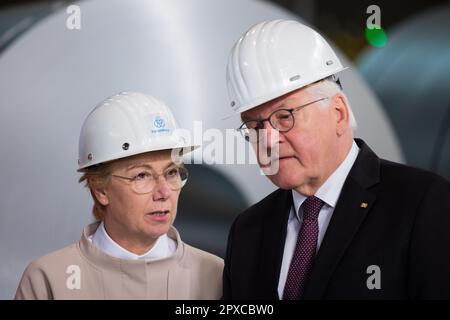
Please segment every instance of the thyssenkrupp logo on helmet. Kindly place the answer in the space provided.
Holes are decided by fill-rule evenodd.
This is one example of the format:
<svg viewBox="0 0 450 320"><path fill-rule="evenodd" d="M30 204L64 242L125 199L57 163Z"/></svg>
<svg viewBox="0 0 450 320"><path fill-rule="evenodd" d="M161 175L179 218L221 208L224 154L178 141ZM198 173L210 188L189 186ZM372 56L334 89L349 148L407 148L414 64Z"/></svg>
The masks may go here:
<svg viewBox="0 0 450 320"><path fill-rule="evenodd" d="M154 133L169 132L170 130L166 128L165 129L166 124L165 119L159 116L156 116L153 121L153 125L155 129L150 132Z"/></svg>
<svg viewBox="0 0 450 320"><path fill-rule="evenodd" d="M156 117L155 118L154 123L155 127L159 128L163 128L165 126L165 122L164 119L158 116Z"/></svg>

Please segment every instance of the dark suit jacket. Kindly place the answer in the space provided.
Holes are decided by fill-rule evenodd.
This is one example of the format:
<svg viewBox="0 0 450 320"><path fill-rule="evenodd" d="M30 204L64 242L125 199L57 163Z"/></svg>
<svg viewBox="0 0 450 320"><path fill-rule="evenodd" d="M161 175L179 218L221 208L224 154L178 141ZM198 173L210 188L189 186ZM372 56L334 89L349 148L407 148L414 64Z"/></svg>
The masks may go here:
<svg viewBox="0 0 450 320"><path fill-rule="evenodd" d="M441 177L426 171L409 167L381 159L360 139L355 139L361 150L345 182L327 230L311 269L304 293L303 299L405 299L450 298L450 183ZM234 222L229 234L223 281L224 299L278 299L277 290L289 214L292 204L292 191L279 189L239 215ZM368 289L367 282L373 273L366 270L371 264L380 267L381 289Z"/></svg>

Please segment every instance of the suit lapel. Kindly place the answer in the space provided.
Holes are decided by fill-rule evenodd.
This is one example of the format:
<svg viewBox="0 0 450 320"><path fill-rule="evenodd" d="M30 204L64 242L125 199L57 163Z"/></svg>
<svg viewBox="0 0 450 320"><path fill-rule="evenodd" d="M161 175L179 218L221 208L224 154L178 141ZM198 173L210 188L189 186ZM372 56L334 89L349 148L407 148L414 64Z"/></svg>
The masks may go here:
<svg viewBox="0 0 450 320"><path fill-rule="evenodd" d="M345 182L317 256L312 267L310 277L303 298L306 299L319 299L323 298L329 281L340 260L349 246L354 236L357 232L363 221L373 206L376 199L376 194L368 189L379 181L379 159L362 140L355 139L361 150Z"/></svg>
<svg viewBox="0 0 450 320"><path fill-rule="evenodd" d="M270 206L265 208L261 244L261 251L259 265L259 275L256 279L260 282L257 284L258 292L255 294L262 299L278 299L277 289L283 254L286 235L286 231L287 223L292 204L292 194L290 190L279 190L275 198L270 202Z"/></svg>

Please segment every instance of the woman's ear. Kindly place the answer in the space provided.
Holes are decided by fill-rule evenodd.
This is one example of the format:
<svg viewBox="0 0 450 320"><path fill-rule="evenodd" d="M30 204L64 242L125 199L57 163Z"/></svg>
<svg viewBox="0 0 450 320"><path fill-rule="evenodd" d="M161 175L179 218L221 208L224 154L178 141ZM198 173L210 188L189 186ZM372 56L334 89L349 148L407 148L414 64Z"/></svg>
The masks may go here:
<svg viewBox="0 0 450 320"><path fill-rule="evenodd" d="M106 193L105 189L97 188L93 188L92 191L98 202L104 206L108 205L109 203L109 198Z"/></svg>
<svg viewBox="0 0 450 320"><path fill-rule="evenodd" d="M100 187L98 183L95 182L97 181L89 181L89 186L92 194L97 200L101 205L105 206L109 204L109 198L106 191L106 188L103 186Z"/></svg>

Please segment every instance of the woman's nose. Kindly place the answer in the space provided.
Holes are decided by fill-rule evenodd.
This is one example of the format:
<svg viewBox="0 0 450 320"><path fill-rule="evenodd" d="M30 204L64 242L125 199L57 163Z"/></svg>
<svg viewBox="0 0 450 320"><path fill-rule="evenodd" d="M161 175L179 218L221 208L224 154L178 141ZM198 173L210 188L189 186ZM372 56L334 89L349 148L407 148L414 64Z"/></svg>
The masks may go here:
<svg viewBox="0 0 450 320"><path fill-rule="evenodd" d="M169 198L170 195L172 191L164 176L159 176L156 182L155 188L153 192L154 200L165 199Z"/></svg>

